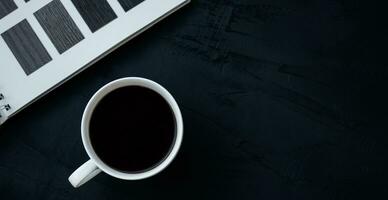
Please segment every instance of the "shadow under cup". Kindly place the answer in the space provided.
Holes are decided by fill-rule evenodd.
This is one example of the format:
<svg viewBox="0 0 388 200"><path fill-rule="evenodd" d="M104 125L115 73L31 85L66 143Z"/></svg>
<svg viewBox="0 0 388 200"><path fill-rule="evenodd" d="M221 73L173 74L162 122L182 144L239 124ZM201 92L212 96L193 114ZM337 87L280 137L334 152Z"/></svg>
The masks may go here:
<svg viewBox="0 0 388 200"><path fill-rule="evenodd" d="M91 115L89 123L89 139L94 152L102 162L111 168L120 172L133 174L142 173L153 169L165 161L171 152L175 144L177 137L177 124L174 112L169 103L161 94L151 89L141 86L131 85L117 88L106 94L96 105Z"/></svg>

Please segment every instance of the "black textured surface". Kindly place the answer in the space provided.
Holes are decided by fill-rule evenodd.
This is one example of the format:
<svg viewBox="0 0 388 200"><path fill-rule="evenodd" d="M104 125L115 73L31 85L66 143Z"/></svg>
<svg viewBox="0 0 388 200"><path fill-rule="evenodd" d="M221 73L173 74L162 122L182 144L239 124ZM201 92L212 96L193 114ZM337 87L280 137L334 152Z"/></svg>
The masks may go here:
<svg viewBox="0 0 388 200"><path fill-rule="evenodd" d="M45 48L31 27L27 20L23 20L12 28L1 34L2 37L27 75L29 75L53 59L51 57Z"/></svg>
<svg viewBox="0 0 388 200"><path fill-rule="evenodd" d="M253 199L325 200L330 199L387 199L388 159L388 97L387 93L388 75L386 54L387 36L384 25L387 17L384 6L367 1L351 0L332 1L246 0L241 1L219 0L199 0L193 2L113 53L21 113L0 128L0 194L6 199L26 197L40 199ZM182 148L175 161L162 173L152 178L140 181L122 181L102 174L78 189L73 189L67 181L67 177L88 158L82 146L80 131L81 116L86 103L96 90L108 82L126 76L142 76L159 82L173 94L182 109L185 126L184 138Z"/></svg>
<svg viewBox="0 0 388 200"><path fill-rule="evenodd" d="M132 8L136 6L145 0L118 0L121 5L125 11L129 11Z"/></svg>
<svg viewBox="0 0 388 200"><path fill-rule="evenodd" d="M49 37L60 54L61 54L75 45L79 42L84 39L84 37L63 5L59 0L54 0L39 10L34 14L38 21Z"/></svg>
<svg viewBox="0 0 388 200"><path fill-rule="evenodd" d="M83 18L87 25L88 25L92 32L94 32L101 28L118 17L116 15L110 6L107 2L107 0L71 0Z"/></svg>
<svg viewBox="0 0 388 200"><path fill-rule="evenodd" d="M0 19L4 17L13 11L17 9L17 7L13 0L1 0L0 3Z"/></svg>

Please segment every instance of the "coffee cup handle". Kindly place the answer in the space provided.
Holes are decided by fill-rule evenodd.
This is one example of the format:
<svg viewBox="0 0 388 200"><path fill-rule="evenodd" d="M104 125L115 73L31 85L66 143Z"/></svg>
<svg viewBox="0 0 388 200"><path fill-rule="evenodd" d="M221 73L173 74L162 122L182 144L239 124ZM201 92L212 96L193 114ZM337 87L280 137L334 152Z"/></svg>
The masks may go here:
<svg viewBox="0 0 388 200"><path fill-rule="evenodd" d="M79 187L94 177L101 172L101 168L100 170L95 163L91 160L89 160L82 165L76 170L72 173L68 179L69 181L73 186L73 187L77 188Z"/></svg>

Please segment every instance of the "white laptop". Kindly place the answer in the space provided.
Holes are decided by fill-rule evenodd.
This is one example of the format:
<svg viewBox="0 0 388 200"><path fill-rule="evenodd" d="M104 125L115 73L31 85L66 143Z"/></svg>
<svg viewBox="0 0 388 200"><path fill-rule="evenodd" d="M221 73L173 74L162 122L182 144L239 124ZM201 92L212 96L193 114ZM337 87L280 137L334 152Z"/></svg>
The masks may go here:
<svg viewBox="0 0 388 200"><path fill-rule="evenodd" d="M189 0L0 0L0 125L7 119L20 111L34 101L95 62L138 34L189 2Z"/></svg>

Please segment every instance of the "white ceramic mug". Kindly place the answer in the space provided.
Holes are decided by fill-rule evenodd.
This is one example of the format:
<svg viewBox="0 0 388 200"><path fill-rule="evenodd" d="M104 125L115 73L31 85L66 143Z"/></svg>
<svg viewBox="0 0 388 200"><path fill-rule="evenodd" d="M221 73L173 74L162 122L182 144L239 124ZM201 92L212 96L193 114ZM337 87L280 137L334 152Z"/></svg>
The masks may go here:
<svg viewBox="0 0 388 200"><path fill-rule="evenodd" d="M85 163L72 173L68 180L74 187L78 187L87 182L102 171L116 178L127 180L137 180L150 177L160 172L170 164L177 154L182 142L183 134L183 122L180 110L176 102L171 94L167 90L157 83L147 79L135 77L129 77L116 80L107 84L95 93L88 103L83 114L81 126L81 133L83 144L87 153L90 158L90 160ZM160 94L169 104L174 114L176 125L176 136L172 149L164 160L155 167L140 173L128 173L119 171L112 168L103 162L96 154L91 143L89 135L89 123L94 109L101 99L106 95L114 90L126 86L139 86L148 88Z"/></svg>

